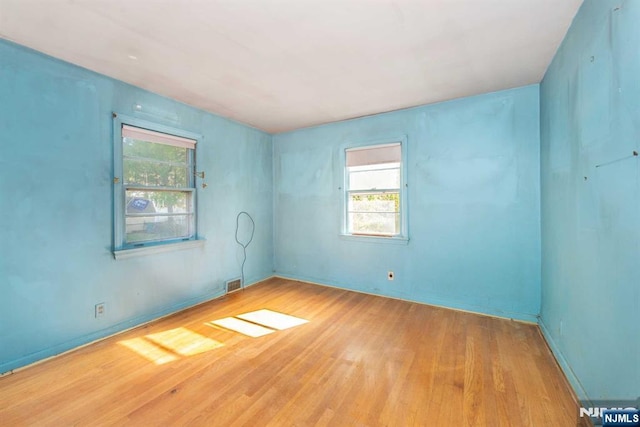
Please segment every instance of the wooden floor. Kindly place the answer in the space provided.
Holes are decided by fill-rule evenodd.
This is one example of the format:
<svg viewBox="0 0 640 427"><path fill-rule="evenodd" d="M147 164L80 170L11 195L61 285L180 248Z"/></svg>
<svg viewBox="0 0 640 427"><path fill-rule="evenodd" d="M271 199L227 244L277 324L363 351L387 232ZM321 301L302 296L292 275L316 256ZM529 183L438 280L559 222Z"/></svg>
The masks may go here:
<svg viewBox="0 0 640 427"><path fill-rule="evenodd" d="M273 279L253 287L0 378L0 426L27 425L129 425L152 426L196 425L209 426L262 425L285 426L577 426L578 408L565 381L536 326L527 324L280 279ZM308 321L293 327L288 321L297 319L275 315L252 323L241 320L243 314L265 309Z"/></svg>

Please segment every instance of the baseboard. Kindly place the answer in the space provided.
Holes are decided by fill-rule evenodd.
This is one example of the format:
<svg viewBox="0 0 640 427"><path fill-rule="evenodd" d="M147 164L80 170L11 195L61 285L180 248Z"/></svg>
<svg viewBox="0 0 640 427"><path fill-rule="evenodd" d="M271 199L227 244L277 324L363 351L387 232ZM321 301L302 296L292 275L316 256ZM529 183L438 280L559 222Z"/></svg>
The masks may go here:
<svg viewBox="0 0 640 427"><path fill-rule="evenodd" d="M579 400L583 402L591 402L584 388L566 360L558 345L556 344L544 322L540 319L538 323L543 336L553 355L560 367Z"/></svg>
<svg viewBox="0 0 640 427"><path fill-rule="evenodd" d="M496 310L494 310L467 304L461 304L460 302L437 298L432 298L428 300L416 300L380 293L369 292L361 290L346 287L335 284L321 282L316 279L287 274L278 272L273 276L288 280L293 280L307 283L370 295L377 296L426 305L449 309L497 318L512 320L532 324L538 324L538 319L537 315Z"/></svg>

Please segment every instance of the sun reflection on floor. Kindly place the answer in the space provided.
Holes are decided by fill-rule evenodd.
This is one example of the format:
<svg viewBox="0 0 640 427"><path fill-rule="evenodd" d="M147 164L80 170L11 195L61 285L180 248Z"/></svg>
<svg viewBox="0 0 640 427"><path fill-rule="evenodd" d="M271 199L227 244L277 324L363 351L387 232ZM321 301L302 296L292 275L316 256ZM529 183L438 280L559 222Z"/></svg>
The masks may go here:
<svg viewBox="0 0 640 427"><path fill-rule="evenodd" d="M183 356L190 356L202 353L223 346L223 344L219 342L201 335L186 328L180 327L175 329L165 331L153 334L147 335L146 338L162 347L170 350Z"/></svg>
<svg viewBox="0 0 640 427"><path fill-rule="evenodd" d="M223 344L183 327L177 328L118 342L122 345L134 351L143 357L158 365L174 361L184 356L190 356L206 352L223 346Z"/></svg>
<svg viewBox="0 0 640 427"><path fill-rule="evenodd" d="M274 330L249 322L240 319L235 317L228 317L212 321L211 324L255 338L276 332Z"/></svg>
<svg viewBox="0 0 640 427"><path fill-rule="evenodd" d="M308 320L266 309L262 309L256 311L242 314L235 317L276 330L282 330L287 329L307 323L308 323Z"/></svg>
<svg viewBox="0 0 640 427"><path fill-rule="evenodd" d="M160 365L177 360L179 357L146 340L144 336L127 340L121 341L118 343L124 346L135 352L146 359L158 365Z"/></svg>
<svg viewBox="0 0 640 427"><path fill-rule="evenodd" d="M178 360L182 358L204 353L224 346L224 344L184 327L180 327L120 341L118 343L157 365L160 365ZM305 324L308 320L266 309L259 310L220 319L206 323L207 326L233 331L254 338L261 337L275 332Z"/></svg>

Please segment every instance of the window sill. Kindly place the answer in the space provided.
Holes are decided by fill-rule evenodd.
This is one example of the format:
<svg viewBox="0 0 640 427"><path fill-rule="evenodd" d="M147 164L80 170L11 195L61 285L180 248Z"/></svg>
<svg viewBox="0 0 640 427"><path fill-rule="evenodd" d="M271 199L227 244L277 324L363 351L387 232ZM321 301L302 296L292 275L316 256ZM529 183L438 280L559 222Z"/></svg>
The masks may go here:
<svg viewBox="0 0 640 427"><path fill-rule="evenodd" d="M362 242L380 244L386 244L407 245L409 242L409 237L391 237L359 235L345 234L340 234L340 238L343 240Z"/></svg>
<svg viewBox="0 0 640 427"><path fill-rule="evenodd" d="M192 240L181 242L162 244L154 245L145 247L126 249L114 250L113 255L116 260L125 259L135 257L167 252L205 246L204 245L207 240L201 239Z"/></svg>

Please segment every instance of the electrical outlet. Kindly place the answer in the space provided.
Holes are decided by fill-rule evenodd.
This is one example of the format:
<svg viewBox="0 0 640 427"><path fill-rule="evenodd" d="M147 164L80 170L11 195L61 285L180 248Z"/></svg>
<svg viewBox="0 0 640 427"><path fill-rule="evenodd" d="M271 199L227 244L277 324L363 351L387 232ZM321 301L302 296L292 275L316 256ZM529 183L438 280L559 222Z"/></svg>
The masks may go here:
<svg viewBox="0 0 640 427"><path fill-rule="evenodd" d="M95 305L95 317L98 318L103 316L105 312L105 303L99 303Z"/></svg>
<svg viewBox="0 0 640 427"><path fill-rule="evenodd" d="M394 272L392 271L388 271L387 277L389 281L393 281L394 279Z"/></svg>

